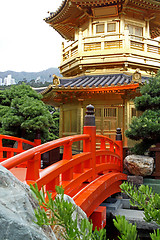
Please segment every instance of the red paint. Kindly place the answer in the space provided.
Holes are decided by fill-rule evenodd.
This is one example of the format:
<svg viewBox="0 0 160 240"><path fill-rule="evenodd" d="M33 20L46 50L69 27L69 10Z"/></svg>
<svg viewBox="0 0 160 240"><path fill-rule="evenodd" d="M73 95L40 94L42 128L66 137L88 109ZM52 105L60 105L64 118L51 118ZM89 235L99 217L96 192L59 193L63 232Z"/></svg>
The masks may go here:
<svg viewBox="0 0 160 240"><path fill-rule="evenodd" d="M91 214L89 218L90 220L93 224L93 232L95 229L96 226L98 230L101 229L103 229L106 225L106 207L100 206L99 207L95 209L93 213Z"/></svg>
<svg viewBox="0 0 160 240"><path fill-rule="evenodd" d="M104 136L100 135L96 135L96 127L86 126L84 128L84 134L66 137L40 145L35 140L36 147L22 152L22 145L20 141L27 141L25 140L16 140L20 142L18 149L19 154L11 157L1 162L1 165L14 172L17 177L16 172L12 169L21 164L27 162L27 169L25 169L25 182L34 184L36 182L40 190L44 185L48 191L52 192L53 197L55 197L55 185L61 185L64 187L65 193L72 197L79 206L86 212L87 216L90 216L93 212L106 198L115 193L120 191L119 184L120 186L122 180L126 180L126 175L122 173L122 151L122 141L115 142ZM63 155L63 160L59 161L44 169L40 169L41 154L58 147L63 147L64 150ZM73 143L79 141L83 141L83 152L76 155L72 156L72 147ZM96 140L101 140L101 145L100 150L96 150ZM0 149L1 157L3 149L1 144ZM110 146L106 149L106 142ZM12 137L8 138L12 140ZM13 153L13 150L9 151ZM1 142L2 137L0 139Z"/></svg>

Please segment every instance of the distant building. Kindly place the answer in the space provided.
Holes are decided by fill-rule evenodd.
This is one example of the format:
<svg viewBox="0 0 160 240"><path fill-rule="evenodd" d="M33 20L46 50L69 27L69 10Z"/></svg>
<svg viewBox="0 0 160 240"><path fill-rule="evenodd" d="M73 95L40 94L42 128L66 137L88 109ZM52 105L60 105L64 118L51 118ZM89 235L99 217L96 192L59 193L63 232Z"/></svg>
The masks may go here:
<svg viewBox="0 0 160 240"><path fill-rule="evenodd" d="M5 86L16 84L15 79L12 78L12 75L8 75L8 76L4 78L4 79L3 85L7 85Z"/></svg>
<svg viewBox="0 0 160 240"><path fill-rule="evenodd" d="M3 80L4 79L0 78L0 86L4 85L3 84Z"/></svg>
<svg viewBox="0 0 160 240"><path fill-rule="evenodd" d="M35 83L37 83L41 82L41 77L39 76L35 79Z"/></svg>

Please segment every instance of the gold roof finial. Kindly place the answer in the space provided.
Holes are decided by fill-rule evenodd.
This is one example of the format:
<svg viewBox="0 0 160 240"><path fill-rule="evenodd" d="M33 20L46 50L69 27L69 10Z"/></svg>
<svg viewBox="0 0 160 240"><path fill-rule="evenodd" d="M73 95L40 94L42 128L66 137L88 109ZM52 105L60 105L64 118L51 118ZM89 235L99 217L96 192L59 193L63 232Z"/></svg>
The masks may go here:
<svg viewBox="0 0 160 240"><path fill-rule="evenodd" d="M56 88L60 83L59 78L54 74L52 75L53 77L53 84Z"/></svg>
<svg viewBox="0 0 160 240"><path fill-rule="evenodd" d="M135 72L133 73L132 77L132 81L136 82L141 83L142 81L140 70L140 69L137 68Z"/></svg>

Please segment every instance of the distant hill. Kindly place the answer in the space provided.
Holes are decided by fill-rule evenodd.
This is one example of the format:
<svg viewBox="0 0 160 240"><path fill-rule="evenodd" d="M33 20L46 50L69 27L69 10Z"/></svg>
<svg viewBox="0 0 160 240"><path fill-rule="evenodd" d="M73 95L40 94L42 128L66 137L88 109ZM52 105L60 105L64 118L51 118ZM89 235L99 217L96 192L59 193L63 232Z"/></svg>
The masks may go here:
<svg viewBox="0 0 160 240"><path fill-rule="evenodd" d="M34 80L40 77L40 80L43 82L48 81L46 82L51 82L53 78L52 77L53 73L54 74L58 76L61 76L58 68L51 68L38 72L23 72L25 71L21 72L11 71L9 70L4 72L0 72L0 78L4 79L8 74L12 75L12 79L13 77L16 81L17 84L19 81L23 81L26 80L28 82L34 79Z"/></svg>

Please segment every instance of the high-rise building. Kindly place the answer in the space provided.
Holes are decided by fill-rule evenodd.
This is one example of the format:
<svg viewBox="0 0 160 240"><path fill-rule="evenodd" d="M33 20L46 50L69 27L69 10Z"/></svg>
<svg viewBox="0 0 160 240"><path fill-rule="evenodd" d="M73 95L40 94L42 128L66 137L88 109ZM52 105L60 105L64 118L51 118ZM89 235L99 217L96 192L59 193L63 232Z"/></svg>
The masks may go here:
<svg viewBox="0 0 160 240"><path fill-rule="evenodd" d="M9 86L8 85L16 84L15 79L11 77L13 76L9 74L8 76L4 78L4 80L3 85Z"/></svg>
<svg viewBox="0 0 160 240"><path fill-rule="evenodd" d="M3 80L4 79L0 78L0 86L4 85L3 84Z"/></svg>

